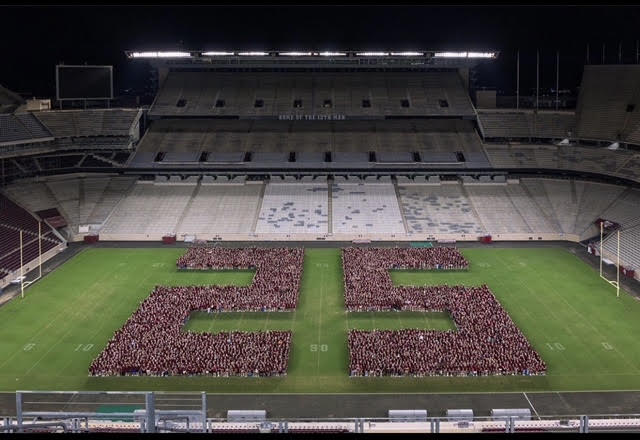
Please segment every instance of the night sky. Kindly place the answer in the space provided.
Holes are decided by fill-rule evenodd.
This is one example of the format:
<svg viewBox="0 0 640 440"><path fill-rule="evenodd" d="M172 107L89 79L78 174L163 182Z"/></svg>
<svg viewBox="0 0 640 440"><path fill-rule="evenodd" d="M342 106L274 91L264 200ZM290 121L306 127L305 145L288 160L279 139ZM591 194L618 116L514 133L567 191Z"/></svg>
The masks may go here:
<svg viewBox="0 0 640 440"><path fill-rule="evenodd" d="M601 63L602 44L606 42L606 63L618 63L618 44L622 42L625 62L635 63L636 42L640 37L640 7L622 6L518 6L460 6L456 7L414 6L241 6L135 6L75 6L0 7L3 24L0 33L4 55L0 67L0 84L20 93L26 93L40 97L52 97L55 92L55 66L59 61L68 64L114 64L115 93L120 94L126 87L141 90L148 78L148 68L142 63L128 61L122 51L129 49L142 50L200 49L207 50L243 49L248 50L417 50L500 50L500 59L479 69L479 85L511 92L515 89L515 50L521 48L521 93L535 86L535 50L541 50L541 88L555 87L555 51L561 50L561 88L573 89L578 85L585 60L587 43L591 44L591 63Z"/></svg>

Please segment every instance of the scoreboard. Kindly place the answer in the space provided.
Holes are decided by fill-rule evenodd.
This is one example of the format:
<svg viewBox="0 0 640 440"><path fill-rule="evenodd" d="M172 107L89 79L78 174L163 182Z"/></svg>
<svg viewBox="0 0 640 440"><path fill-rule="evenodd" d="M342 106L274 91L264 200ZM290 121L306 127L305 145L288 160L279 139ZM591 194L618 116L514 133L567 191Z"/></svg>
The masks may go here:
<svg viewBox="0 0 640 440"><path fill-rule="evenodd" d="M88 100L113 99L113 66L81 65L56 65L56 96L58 101L71 100Z"/></svg>

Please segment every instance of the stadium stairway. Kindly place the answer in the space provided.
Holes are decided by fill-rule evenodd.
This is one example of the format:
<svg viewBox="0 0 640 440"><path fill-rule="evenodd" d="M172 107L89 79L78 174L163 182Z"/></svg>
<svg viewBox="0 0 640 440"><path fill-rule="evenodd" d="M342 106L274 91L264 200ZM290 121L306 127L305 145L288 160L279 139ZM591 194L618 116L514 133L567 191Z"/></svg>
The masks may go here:
<svg viewBox="0 0 640 440"><path fill-rule="evenodd" d="M117 202L113 207L100 226L100 229L102 229L117 210L120 205L125 201L134 190L136 186L135 182L131 185L130 185L126 192L125 191ZM99 204L97 204L95 209L98 209ZM103 196L107 194L107 190L105 190L105 194Z"/></svg>
<svg viewBox="0 0 640 440"><path fill-rule="evenodd" d="M488 230L481 217L475 207L473 199L467 191L465 185L461 183L461 190L463 194L469 201L469 205L473 211L473 215L477 218L478 222L480 225L485 234L489 231Z"/></svg>
<svg viewBox="0 0 640 440"><path fill-rule="evenodd" d="M582 231L579 231L580 240L584 242L589 242L595 240L599 242L600 238L600 231L598 227L593 224L591 224ZM607 219L607 213L617 204L619 200L624 200L633 191L631 187L628 187L614 198L610 202L600 213L594 220L598 220L596 219L599 218ZM631 222L624 222L629 224L635 220L631 220Z"/></svg>
<svg viewBox="0 0 640 440"><path fill-rule="evenodd" d="M518 214L522 219L525 225L529 228L530 232L534 233L535 232L529 221L527 220L527 216L522 212L516 204L513 199L513 195L509 194L508 189L509 184L508 186L507 184L507 192L508 198L515 213L516 211ZM520 184L518 184L518 187L520 187Z"/></svg>
<svg viewBox="0 0 640 440"><path fill-rule="evenodd" d="M530 198L537 208L539 213L552 225L559 231L563 230L553 210L551 210L551 216L544 208L543 210L538 200L535 198L528 185L522 184L521 185L525 193ZM544 198L548 201L548 197L546 193L546 188L542 185L538 185L542 193Z"/></svg>
<svg viewBox="0 0 640 440"><path fill-rule="evenodd" d="M263 182L260 191L259 200L257 204L257 208L254 214L251 230L254 234L256 231L257 225L264 200L264 196L266 189L266 185L269 184Z"/></svg>
<svg viewBox="0 0 640 440"><path fill-rule="evenodd" d="M392 182L394 189L396 197L396 201L398 202L400 215L402 219L403 225L405 232L405 234L409 234L410 229L408 223L406 219L404 210L402 206L401 200L401 195L397 184L397 180L393 180Z"/></svg>
<svg viewBox="0 0 640 440"><path fill-rule="evenodd" d="M201 180L198 180L197 184L195 189L191 195L189 200L186 205L176 225L175 229L176 235L180 231L185 218L191 207L195 198L197 197L200 191L201 187ZM186 231L185 234L192 234L194 231Z"/></svg>
<svg viewBox="0 0 640 440"><path fill-rule="evenodd" d="M577 202L577 198L575 182L572 178L572 180L570 180L571 199L571 201L574 204L578 203Z"/></svg>
<svg viewBox="0 0 640 440"><path fill-rule="evenodd" d="M15 166L18 170L19 169L21 173L26 173L26 171L24 167L17 161L13 159L10 159L10 161L14 167Z"/></svg>
<svg viewBox="0 0 640 440"><path fill-rule="evenodd" d="M123 165L122 164L118 162L113 160L99 155L92 154L88 155L95 159L103 162L108 163L116 167L120 167Z"/></svg>
<svg viewBox="0 0 640 440"><path fill-rule="evenodd" d="M59 199L49 185L52 182L45 181L43 185L44 191L49 199L55 201L56 207L61 215L62 215L69 224L73 222L71 222L72 217L71 217L70 213L66 212L63 206L62 200Z"/></svg>

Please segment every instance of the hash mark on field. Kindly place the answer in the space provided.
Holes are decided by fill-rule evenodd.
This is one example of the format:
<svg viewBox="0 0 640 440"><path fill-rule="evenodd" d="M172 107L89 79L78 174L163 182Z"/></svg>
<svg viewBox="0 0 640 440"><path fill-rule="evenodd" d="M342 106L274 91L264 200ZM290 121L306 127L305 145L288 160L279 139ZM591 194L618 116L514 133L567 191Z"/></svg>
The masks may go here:
<svg viewBox="0 0 640 440"><path fill-rule="evenodd" d="M613 350L613 347L607 342L602 342L601 345L602 345L604 349L609 350Z"/></svg>

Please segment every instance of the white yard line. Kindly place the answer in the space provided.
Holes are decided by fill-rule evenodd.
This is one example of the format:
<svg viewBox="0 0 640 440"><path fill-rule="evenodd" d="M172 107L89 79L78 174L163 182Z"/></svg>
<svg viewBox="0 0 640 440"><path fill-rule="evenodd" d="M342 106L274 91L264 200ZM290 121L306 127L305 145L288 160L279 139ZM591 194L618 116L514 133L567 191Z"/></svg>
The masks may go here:
<svg viewBox="0 0 640 440"><path fill-rule="evenodd" d="M321 336L322 320L322 310L324 291L325 291L324 284L324 271L321 267L320 272L320 276L321 280L320 285L320 305L318 311L319 320L318 329L318 340L317 363L317 373L319 376L320 370L320 359L321 353L320 346L322 345L320 340Z"/></svg>
<svg viewBox="0 0 640 440"><path fill-rule="evenodd" d="M525 392L521 393L523 394L529 405L535 414L538 419L538 420L542 420L541 419L538 413Z"/></svg>

